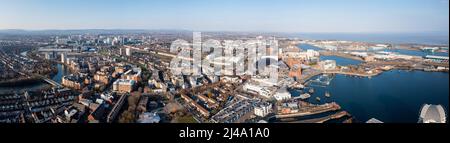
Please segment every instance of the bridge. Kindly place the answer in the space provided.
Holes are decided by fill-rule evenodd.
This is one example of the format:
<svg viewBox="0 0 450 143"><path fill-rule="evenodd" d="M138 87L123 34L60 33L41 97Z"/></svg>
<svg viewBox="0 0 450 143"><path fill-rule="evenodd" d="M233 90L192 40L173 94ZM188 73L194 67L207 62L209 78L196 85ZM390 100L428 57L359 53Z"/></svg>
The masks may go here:
<svg viewBox="0 0 450 143"><path fill-rule="evenodd" d="M54 86L58 87L62 87L64 86L55 81L48 78L43 78L44 81Z"/></svg>
<svg viewBox="0 0 450 143"><path fill-rule="evenodd" d="M33 75L35 76L42 79L43 80L48 83L54 86L58 87L62 87L64 86L59 83L53 80L48 78L41 75Z"/></svg>
<svg viewBox="0 0 450 143"><path fill-rule="evenodd" d="M120 110L121 110L124 103L127 99L128 95L129 96L128 94L123 94L125 95L121 95L121 96L117 102L114 106L111 111L107 116L107 123L111 123L114 122L117 116L118 115Z"/></svg>

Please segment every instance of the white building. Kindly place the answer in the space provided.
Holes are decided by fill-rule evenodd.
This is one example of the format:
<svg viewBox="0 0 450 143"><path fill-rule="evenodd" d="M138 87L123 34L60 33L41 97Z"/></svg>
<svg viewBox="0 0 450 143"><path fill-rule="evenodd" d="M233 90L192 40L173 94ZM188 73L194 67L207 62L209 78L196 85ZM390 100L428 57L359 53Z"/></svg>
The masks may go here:
<svg viewBox="0 0 450 143"><path fill-rule="evenodd" d="M222 80L225 82L230 82L234 83L241 82L241 80L237 77L231 77L226 76L222 77Z"/></svg>
<svg viewBox="0 0 450 143"><path fill-rule="evenodd" d="M244 85L243 89L248 92L253 92L258 94L266 98L270 98L270 94L271 94L269 89L266 88L262 86L253 85L248 83Z"/></svg>
<svg viewBox="0 0 450 143"><path fill-rule="evenodd" d="M382 52L376 52L378 53L374 55L375 60L376 59L383 60L392 60L401 59L408 60L415 59L419 59L422 57L416 56L414 56L399 54L391 52L384 52L380 51Z"/></svg>
<svg viewBox="0 0 450 143"><path fill-rule="evenodd" d="M67 54L63 53L61 55L61 62L64 63L66 62L66 55Z"/></svg>
<svg viewBox="0 0 450 143"><path fill-rule="evenodd" d="M140 80L142 73L142 69L140 68L133 68L129 70L124 73L123 78L129 80L135 80L136 82L140 81Z"/></svg>
<svg viewBox="0 0 450 143"><path fill-rule="evenodd" d="M319 62L320 67L324 70L335 70L336 68L336 61L332 60L327 60Z"/></svg>
<svg viewBox="0 0 450 143"><path fill-rule="evenodd" d="M309 49L306 51L306 55L311 58L314 57L319 57L320 55L320 53L319 52L314 50Z"/></svg>
<svg viewBox="0 0 450 143"><path fill-rule="evenodd" d="M435 52L440 49L438 48L440 47L425 47L421 48L422 51L429 52Z"/></svg>
<svg viewBox="0 0 450 143"><path fill-rule="evenodd" d="M303 60L308 61L312 60L317 59L319 58L320 54L319 52L314 50L308 49L307 51L303 52L286 52L284 56L295 58L299 58Z"/></svg>
<svg viewBox="0 0 450 143"><path fill-rule="evenodd" d="M123 55L124 53L124 49L123 48L119 48L119 55Z"/></svg>
<svg viewBox="0 0 450 143"><path fill-rule="evenodd" d="M365 57L369 56L367 52L350 52L350 54L356 56L364 58Z"/></svg>
<svg viewBox="0 0 450 143"><path fill-rule="evenodd" d="M132 49L130 48L126 48L126 52L125 50L126 54L126 56L132 56Z"/></svg>
<svg viewBox="0 0 450 143"><path fill-rule="evenodd" d="M277 101L281 101L290 99L292 97L290 93L287 91L286 87L283 87L280 89L275 93L274 97Z"/></svg>
<svg viewBox="0 0 450 143"><path fill-rule="evenodd" d="M337 49L337 47L333 45L324 45L323 48L325 48L327 50L332 51L336 51Z"/></svg>
<svg viewBox="0 0 450 143"><path fill-rule="evenodd" d="M372 50L376 50L375 51L379 50L383 50L389 47L389 45L383 44L378 44L369 48Z"/></svg>
<svg viewBox="0 0 450 143"><path fill-rule="evenodd" d="M43 55L45 55L45 59L50 60L52 60L56 58L56 52L47 52Z"/></svg>
<svg viewBox="0 0 450 143"><path fill-rule="evenodd" d="M258 106L257 105L254 109L254 114L261 117L265 117L266 116L272 112L272 104L268 103L264 104L262 104Z"/></svg>
<svg viewBox="0 0 450 143"><path fill-rule="evenodd" d="M262 86L277 86L278 84L277 80L275 80L268 78L257 77L253 77L252 76L251 81L257 83Z"/></svg>

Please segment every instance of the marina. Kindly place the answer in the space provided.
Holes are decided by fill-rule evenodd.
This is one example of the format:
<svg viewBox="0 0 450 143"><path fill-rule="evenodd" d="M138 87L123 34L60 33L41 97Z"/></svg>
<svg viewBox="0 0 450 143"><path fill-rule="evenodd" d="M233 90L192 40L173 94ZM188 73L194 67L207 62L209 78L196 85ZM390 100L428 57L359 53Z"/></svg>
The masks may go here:
<svg viewBox="0 0 450 143"><path fill-rule="evenodd" d="M333 79L334 78L334 74L323 74L319 76L315 79L307 81L305 85L307 85L311 87L324 87L328 86ZM313 88L309 89L311 90L312 89L313 91Z"/></svg>
<svg viewBox="0 0 450 143"><path fill-rule="evenodd" d="M377 118L384 122L393 123L401 122L416 123L421 106L426 103L443 105L444 109L448 109L449 92L448 88L448 73L434 73L419 71L412 71L394 70L385 72L372 78L361 78L342 75L338 75L332 80L328 86L322 87L314 86L315 91L307 101L316 104L335 102L339 104L343 110L348 111L357 121L364 122L372 118ZM300 96L303 91L296 91L292 90L291 92L294 97ZM326 97L327 93L334 96ZM424 84L426 83L437 83L435 84ZM321 100L316 100L318 96ZM310 88L308 85L305 89Z"/></svg>
<svg viewBox="0 0 450 143"><path fill-rule="evenodd" d="M443 105L444 109L448 109L448 81L449 77L447 72L429 72L414 70L403 70L389 69L389 70L370 73L361 73L337 71L322 71L319 75L318 73L312 74L303 82L305 86L303 89L292 89L290 91L294 99L300 99L315 104L319 104L335 102L339 104L343 110L349 112L357 122L364 122L372 118L377 118L384 122L393 123L402 122L415 123L421 106L426 103ZM334 56L321 56L321 59L335 60L337 65L344 66L361 64L361 61ZM390 51L416 56L423 56L431 54L421 51L405 50L404 49ZM312 45L303 44L299 48L314 49ZM448 53L433 53L436 55L448 55Z"/></svg>

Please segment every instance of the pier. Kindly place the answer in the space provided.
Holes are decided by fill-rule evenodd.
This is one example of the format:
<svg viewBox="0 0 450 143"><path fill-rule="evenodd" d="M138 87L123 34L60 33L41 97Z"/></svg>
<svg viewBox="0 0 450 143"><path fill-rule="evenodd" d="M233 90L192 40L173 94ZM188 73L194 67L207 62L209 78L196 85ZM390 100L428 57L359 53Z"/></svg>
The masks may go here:
<svg viewBox="0 0 450 143"><path fill-rule="evenodd" d="M371 77L376 76L382 72L368 73L360 73L352 72L336 71L324 71L321 73L326 74L336 74L347 75L352 76L367 77Z"/></svg>
<svg viewBox="0 0 450 143"><path fill-rule="evenodd" d="M292 122L293 123L323 123L327 121L341 118L346 116L350 116L351 115L347 113L349 112L343 111L340 112L324 117L311 119L303 120Z"/></svg>

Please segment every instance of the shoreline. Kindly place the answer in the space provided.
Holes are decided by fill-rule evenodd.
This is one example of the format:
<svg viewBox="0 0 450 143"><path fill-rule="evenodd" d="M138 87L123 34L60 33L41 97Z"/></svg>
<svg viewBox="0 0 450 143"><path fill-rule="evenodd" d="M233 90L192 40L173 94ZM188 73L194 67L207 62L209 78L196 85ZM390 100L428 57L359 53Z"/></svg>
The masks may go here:
<svg viewBox="0 0 450 143"><path fill-rule="evenodd" d="M338 72L332 71L327 71L319 73L309 77L308 79L304 79L305 82L302 83L305 83L310 80L314 77L325 74L332 74L348 76L360 77L367 78L375 77L380 75L384 73L384 72L395 71L395 70L400 71L411 71L415 72L417 71L421 72L436 73L450 73L447 71L434 71L423 69L413 69L397 68L393 68L393 69L380 72L376 73L369 74L355 73L346 72L342 72L336 71Z"/></svg>

